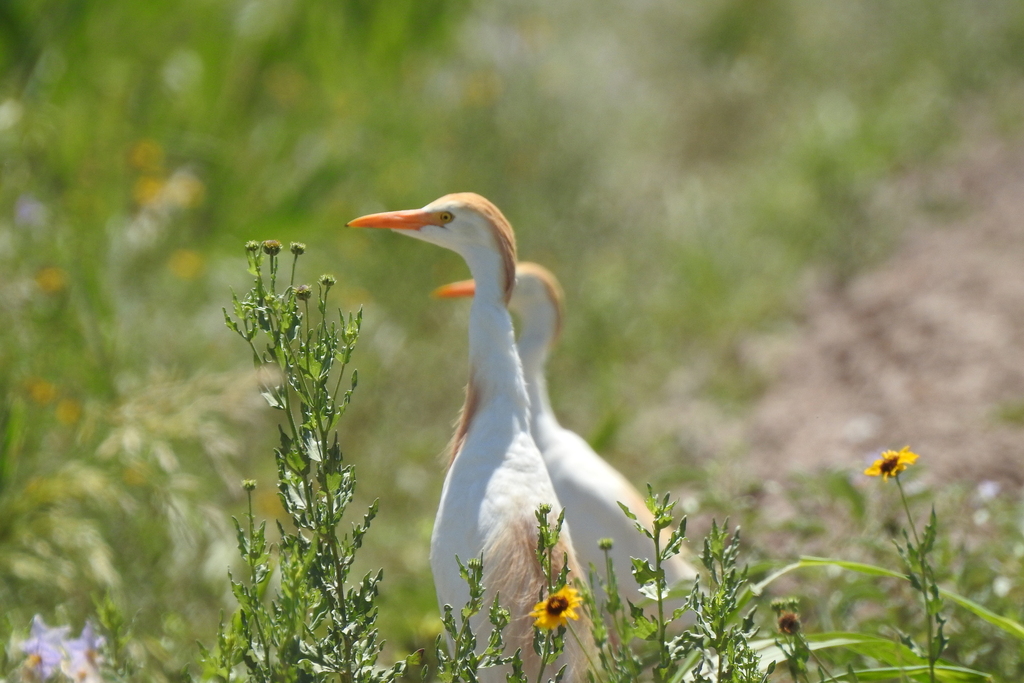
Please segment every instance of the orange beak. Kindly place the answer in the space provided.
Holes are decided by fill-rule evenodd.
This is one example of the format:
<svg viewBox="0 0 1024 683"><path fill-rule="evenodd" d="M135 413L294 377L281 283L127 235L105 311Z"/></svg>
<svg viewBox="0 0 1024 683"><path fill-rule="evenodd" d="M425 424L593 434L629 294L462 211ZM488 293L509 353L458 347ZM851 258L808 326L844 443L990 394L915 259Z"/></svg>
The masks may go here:
<svg viewBox="0 0 1024 683"><path fill-rule="evenodd" d="M475 283L473 279L456 282L439 287L432 292L432 296L436 298L447 298L472 297L475 293Z"/></svg>
<svg viewBox="0 0 1024 683"><path fill-rule="evenodd" d="M367 215L357 218L347 223L347 227L417 230L429 224L437 224L437 220L434 214L420 209L388 212Z"/></svg>

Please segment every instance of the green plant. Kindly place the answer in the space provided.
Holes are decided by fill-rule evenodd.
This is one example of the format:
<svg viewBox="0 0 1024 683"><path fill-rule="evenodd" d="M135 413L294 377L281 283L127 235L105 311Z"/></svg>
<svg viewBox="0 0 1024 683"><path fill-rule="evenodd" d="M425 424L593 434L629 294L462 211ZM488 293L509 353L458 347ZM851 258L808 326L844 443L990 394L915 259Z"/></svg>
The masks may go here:
<svg viewBox="0 0 1024 683"><path fill-rule="evenodd" d="M483 565L479 558L473 558L464 564L459 560L460 574L470 588L470 601L460 610L460 621L456 622L451 605L445 605L442 620L445 635L438 635L434 647L437 663L437 677L445 683L455 683L459 681L474 681L480 669L508 665L512 666L512 680L525 682L521 661L520 653L516 652L509 656L505 656L502 632L509 622L510 612L500 606L496 597L489 608L488 617L492 628L487 647L481 654L477 652L477 640L469 621L483 609L484 587L482 583ZM451 649L443 647L446 635Z"/></svg>
<svg viewBox="0 0 1024 683"><path fill-rule="evenodd" d="M816 656L803 632L798 608L800 601L796 598L772 600L771 607L776 617L776 625L779 635L774 640L775 645L784 656L790 676L793 681L803 680L809 682L808 662L813 658L819 680L835 683L836 679Z"/></svg>
<svg viewBox="0 0 1024 683"><path fill-rule="evenodd" d="M740 533L738 528L730 535L725 524L721 528L714 522L711 531L705 540L701 560L710 575L710 592L705 592L696 584L691 595L689 605L696 617L695 634L685 633L679 639L696 651L699 659L694 671L693 680L697 683L714 681L736 683L763 683L774 670L774 662L764 671L760 670L760 657L750 643L757 632L753 609L740 616L743 605L741 598L747 583L747 567L739 568L738 559Z"/></svg>
<svg viewBox="0 0 1024 683"><path fill-rule="evenodd" d="M541 659L541 666L537 679L538 683L543 680L543 674L547 665L554 663L563 650L567 630L572 628L563 614L567 610L572 611L570 600L575 598L576 592L574 588L567 588L569 568L566 558L555 558L554 553L564 521L564 508L552 526L548 518L552 508L548 505L543 505L537 510L538 532L536 555L546 579L546 597L537 606L533 645L534 649ZM556 675L556 682L564 675L564 667ZM548 624L545 619L549 614L555 618ZM578 634L572 636L578 639Z"/></svg>
<svg viewBox="0 0 1024 683"><path fill-rule="evenodd" d="M353 562L378 508L376 500L346 534L340 528L356 487L353 466L345 464L336 429L358 382L353 370L349 387L342 391L342 381L359 334L362 313L329 315L327 300L336 278L325 274L318 281L314 316L310 315L311 286L294 284L296 263L306 247L292 242L289 284L279 283L282 244L274 240L246 244L250 271L255 277L252 289L242 298L233 297L234 318L225 311L226 325L248 343L261 384L261 391L270 406L283 412L286 426L280 429L280 446L275 450L279 496L293 529L278 524L280 540L276 547L266 541L266 522L256 525L251 497L256 481L242 482L250 503L245 528L236 521L238 546L249 576L230 582L240 606L227 626L222 628L215 648L202 650L204 675L220 680L288 681L339 680L348 683L376 683L396 680L418 654L382 670L376 664L383 646L375 628L378 587L384 572L369 572L354 582L351 577ZM280 576L280 586L267 601L274 570ZM235 668L244 667L244 678Z"/></svg>
<svg viewBox="0 0 1024 683"><path fill-rule="evenodd" d="M550 505L541 505L536 512L538 531L536 557L545 577L545 595L530 616L535 617L533 647L541 663L534 682L530 681L523 670L521 652L503 653L502 630L509 624L510 612L499 605L500 595L496 596L489 610L489 621L492 626L487 648L481 653L476 652L476 641L469 620L483 608L483 564L478 558L464 565L459 561L460 570L470 589L470 601L461 612L461 625L456 625L451 606L445 605L442 620L446 634L452 646L450 655L442 645L443 636L438 636L435 647L438 664L438 677L446 683L457 681L475 681L479 669L508 665L510 669L506 676L510 683L541 683L546 680L561 681L565 674L565 665L555 672L553 679L545 679L544 674L548 665L555 663L563 651L567 632L577 641L581 639L569 620L579 619L575 609L582 600L577 589L569 585L569 567L565 557L556 558L554 554L564 522L564 510L552 524Z"/></svg>
<svg viewBox="0 0 1024 683"><path fill-rule="evenodd" d="M943 604L930 560L930 555L934 549L937 532L937 519L933 506L929 523L925 527L923 541L919 535L900 478L900 473L920 457L909 451L909 446L897 451L884 451L879 458L865 473L871 476L882 476L884 481L892 477L896 482L913 539L908 534L906 528L902 528L904 543L895 542L897 550L908 570L907 577L913 587L922 597L925 617L926 643L925 656L928 662L930 683L935 683L935 666L948 641L944 634L945 618L941 612ZM909 635L903 634L901 638L905 645L919 652L920 648Z"/></svg>
<svg viewBox="0 0 1024 683"><path fill-rule="evenodd" d="M649 615L644 606L621 600L612 561L606 555L612 541L603 541L607 560L604 575L591 571L591 585L600 587L603 597L599 600L589 591L585 597L594 622L593 638L599 650L600 673L594 679L621 682L638 680L647 672L657 683L682 680L742 683L763 683L774 669L774 663L762 672L759 656L750 643L758 630L754 622L754 609L741 615L743 593L747 583L747 569L739 567L739 531L730 532L714 523L705 541L700 559L708 574L706 588L696 581L682 605L667 613L666 603L672 595L662 567L667 560L681 551L686 529L685 518L674 528L673 510L676 504L667 494L659 497L649 486L645 503L653 516L652 527L648 529L638 522L636 515L620 504L625 514L634 521L637 531L652 541L654 563L633 557L632 575L652 607ZM685 619L693 619L693 627L673 635L674 627ZM648 654L633 641L648 641L655 649ZM611 625L615 637L609 634L606 623Z"/></svg>
<svg viewBox="0 0 1024 683"><path fill-rule="evenodd" d="M885 451L864 474L895 480L900 494L900 503L910 529L903 526L898 529L903 541L893 540L905 568L905 574L867 563L812 557L806 557L777 571L750 588L750 595L744 596L744 602L781 577L796 569L822 567L842 569L873 577L889 577L905 580L922 601L926 644L922 647L909 635L890 622L887 627L897 633L898 639L851 631L804 634L799 627L794 600L773 602L781 637L755 644L766 661L786 661L792 679L808 681L808 661L813 658L821 680L884 680L896 677L918 681L991 681L991 674L941 659L950 641L945 632L948 616L942 611L946 599L1015 638L1024 640L1024 626L1012 619L998 614L967 598L938 585L933 554L939 546L938 523L934 506L923 534L919 536L900 475L919 458L906 447L899 451ZM860 658L869 658L882 665L856 669L848 662L844 673L832 674L816 654L827 650L854 653ZM886 612L891 616L899 607L893 604ZM797 628L786 628L784 624L793 624L793 618Z"/></svg>

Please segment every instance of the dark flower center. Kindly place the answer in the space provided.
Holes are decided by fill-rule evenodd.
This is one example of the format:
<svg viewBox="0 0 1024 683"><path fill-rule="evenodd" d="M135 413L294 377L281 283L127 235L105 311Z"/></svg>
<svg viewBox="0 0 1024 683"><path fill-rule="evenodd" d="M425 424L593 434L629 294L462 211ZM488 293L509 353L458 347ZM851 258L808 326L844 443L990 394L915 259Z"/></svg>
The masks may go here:
<svg viewBox="0 0 1024 683"><path fill-rule="evenodd" d="M797 633L800 629L800 621L799 616L795 613L786 611L779 614L777 626L780 632L789 635Z"/></svg>
<svg viewBox="0 0 1024 683"><path fill-rule="evenodd" d="M546 610L550 615L558 616L569 607L569 602L567 598L563 596L555 595L548 598Z"/></svg>
<svg viewBox="0 0 1024 683"><path fill-rule="evenodd" d="M892 474L897 468L899 464L899 457L894 455L883 458L883 461L880 467L881 472L885 474Z"/></svg>

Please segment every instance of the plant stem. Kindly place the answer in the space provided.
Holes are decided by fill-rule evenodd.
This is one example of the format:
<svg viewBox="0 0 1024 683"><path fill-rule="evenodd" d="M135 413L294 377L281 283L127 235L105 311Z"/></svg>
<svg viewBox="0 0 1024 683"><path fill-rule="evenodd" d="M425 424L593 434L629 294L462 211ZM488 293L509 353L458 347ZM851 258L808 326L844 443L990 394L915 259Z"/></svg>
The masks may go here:
<svg viewBox="0 0 1024 683"><path fill-rule="evenodd" d="M658 628L660 664L661 667L667 667L670 663L667 645L665 641L666 631L666 625L664 619L664 599L663 590L665 582L662 576L662 571L661 567L662 561L660 546L661 533L656 522L653 529L654 533L655 559L655 569L658 592L657 604L658 612Z"/></svg>
<svg viewBox="0 0 1024 683"><path fill-rule="evenodd" d="M254 597L258 600L258 583L256 573L256 566L253 560L253 555L252 542L255 535L255 522L252 505L252 495L251 491L247 491L248 513L248 530L249 544L247 561L250 571L250 585L254 587L256 594ZM258 612L254 608L252 616L255 626L255 630L264 653L265 666L268 673L272 672L271 669L270 649L267 645L266 635L260 620Z"/></svg>
<svg viewBox="0 0 1024 683"><path fill-rule="evenodd" d="M895 478L901 498L917 547L917 553L921 574L921 589L926 616L927 632L927 640L930 683L935 683L935 660L933 644L933 616L928 602L929 579L923 550L909 506L898 473Z"/></svg>
<svg viewBox="0 0 1024 683"><path fill-rule="evenodd" d="M799 633L799 637L804 640L804 645L815 662L828 677L829 681L836 682L834 675L829 670L821 661L810 647L803 635Z"/></svg>
<svg viewBox="0 0 1024 683"><path fill-rule="evenodd" d="M537 683L541 683L543 679L543 673L546 667L546 661L551 642L551 634L549 630L545 636L545 641L542 650L540 666L537 679Z"/></svg>
<svg viewBox="0 0 1024 683"><path fill-rule="evenodd" d="M915 524L898 474L895 478L900 493L903 506L908 518L915 541L920 549L920 541L917 533Z"/></svg>

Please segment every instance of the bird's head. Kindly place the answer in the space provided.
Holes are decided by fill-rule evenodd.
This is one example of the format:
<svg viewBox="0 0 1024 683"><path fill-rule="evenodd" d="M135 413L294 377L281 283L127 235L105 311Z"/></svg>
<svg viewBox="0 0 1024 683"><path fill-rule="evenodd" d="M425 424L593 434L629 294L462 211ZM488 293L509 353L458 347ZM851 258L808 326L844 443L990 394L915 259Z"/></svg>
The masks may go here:
<svg viewBox="0 0 1024 683"><path fill-rule="evenodd" d="M538 264L530 262L519 262L516 267L516 283L509 305L510 310L520 317L526 327L538 327L546 331L550 344L557 340L561 330L562 322L563 293L558 280L550 270ZM472 279L445 285L434 290L433 296L441 298L472 297L475 292L475 283Z"/></svg>
<svg viewBox="0 0 1024 683"><path fill-rule="evenodd" d="M514 233L508 221L495 205L483 197L474 193L457 193L443 196L420 209L388 212L367 215L348 222L348 227L390 229L452 250L463 256L472 267L481 254L497 254L497 275L507 303L514 286L516 249Z"/></svg>

